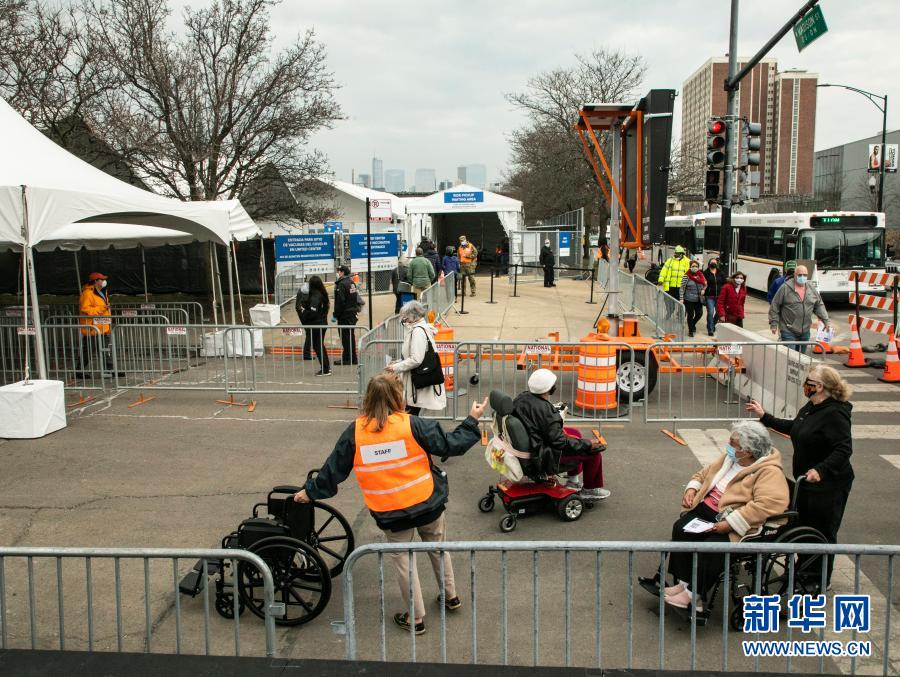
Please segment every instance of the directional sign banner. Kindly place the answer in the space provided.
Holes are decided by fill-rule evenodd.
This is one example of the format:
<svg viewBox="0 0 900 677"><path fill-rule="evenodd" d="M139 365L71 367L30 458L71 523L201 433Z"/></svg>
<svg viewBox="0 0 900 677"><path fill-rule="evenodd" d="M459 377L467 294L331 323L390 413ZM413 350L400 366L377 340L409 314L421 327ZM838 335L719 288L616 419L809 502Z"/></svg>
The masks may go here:
<svg viewBox="0 0 900 677"><path fill-rule="evenodd" d="M799 52L827 32L827 28L823 14L820 6L816 5L794 25L793 30Z"/></svg>
<svg viewBox="0 0 900 677"><path fill-rule="evenodd" d="M335 259L334 238L333 234L305 234L299 235L275 236L275 259L279 262L303 263L303 273L308 275L334 272Z"/></svg>
<svg viewBox="0 0 900 677"><path fill-rule="evenodd" d="M372 271L390 270L397 266L399 246L399 233L377 233L371 235L371 267ZM366 242L367 234L350 234L350 244L351 272L366 272L368 266Z"/></svg>

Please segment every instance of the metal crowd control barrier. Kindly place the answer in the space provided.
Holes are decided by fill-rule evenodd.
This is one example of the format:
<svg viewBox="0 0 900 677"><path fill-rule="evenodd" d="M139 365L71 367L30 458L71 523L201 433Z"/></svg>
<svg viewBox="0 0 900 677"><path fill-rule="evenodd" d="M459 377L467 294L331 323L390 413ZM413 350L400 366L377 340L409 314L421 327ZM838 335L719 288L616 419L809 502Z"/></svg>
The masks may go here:
<svg viewBox="0 0 900 677"><path fill-rule="evenodd" d="M592 666L599 668L721 670L780 672L825 672L824 654L813 658L768 658L750 658L742 654L743 639L839 641L869 640L871 658L841 658L841 672L854 672L858 662L865 661L864 668L897 673L890 656L894 556L900 555L900 545L842 545L769 542L714 542L473 541L467 542L383 543L360 546L348 556L343 573L344 620L336 628L345 634L348 660L366 660L490 664ZM783 609L798 580L799 555L812 556L811 576L825 589L827 554L851 558L853 573L846 592L861 593L861 559L866 556L869 573L888 583L884 601L871 603L871 628L868 634L826 632L824 628L811 635L794 630L783 620L775 634L729 632L732 613L742 614L730 595L776 594ZM455 585L467 619L449 618L441 602L440 611L426 616L428 634L387 642L385 581L395 577L385 571L385 558L405 558L410 569L414 568L416 553L430 554L439 590L444 590L452 572L446 570L444 554L457 553L469 557L457 557ZM699 629L697 608L685 611L680 620L669 615L662 595L656 600L640 591L635 600L635 578L663 568L669 551L692 554L691 588L696 590L699 557L724 555L720 608L713 606L708 623L722 628ZM415 616L412 601L407 612ZM742 639L728 641L735 633Z"/></svg>
<svg viewBox="0 0 900 677"><path fill-rule="evenodd" d="M452 308L456 298L456 274L451 272L450 275L445 276L444 280L436 282L423 291L419 300L425 307L427 311L433 311L437 317L441 317Z"/></svg>
<svg viewBox="0 0 900 677"><path fill-rule="evenodd" d="M650 387L649 392L644 398L644 422L659 421L708 421L729 422L750 416L743 405L751 398L757 399L766 411L780 418L792 418L807 399L803 393L803 382L810 368L820 360L818 355L811 357L795 350L789 344L773 341L694 343L659 342L648 347L643 359ZM815 342L797 342L803 346L813 346Z"/></svg>
<svg viewBox="0 0 900 677"><path fill-rule="evenodd" d="M111 303L111 311L116 315L124 317L132 315L150 314L155 315L163 315L167 317L167 321L173 324L183 323L193 325L203 325L207 323L202 304L198 302L170 302L154 301L139 303ZM184 312L183 319L180 311Z"/></svg>
<svg viewBox="0 0 900 677"><path fill-rule="evenodd" d="M63 381L66 390L105 390L108 384L111 359L108 348L99 327L68 323L43 326L44 346L48 379ZM0 386L21 380L24 374L25 341L30 341L29 352L33 357L35 349L34 326L26 328L14 325L0 325Z"/></svg>
<svg viewBox="0 0 900 677"><path fill-rule="evenodd" d="M275 656L275 616L284 611L275 603L273 576L268 566L258 555L238 549L101 548L0 547L0 649L104 650L117 652L222 653L228 633L233 636L233 655L241 655L242 634L259 642L261 631L241 623L239 594L233 596L233 620L217 619L210 615L210 584L204 585L198 599L184 602L179 592L180 577L199 559L202 563L202 576L211 570L211 561L230 561L233 575L240 576L240 566L252 566L261 576L264 588L265 620L262 628L265 638L265 656ZM123 569L122 562L139 559L144 566ZM224 640L213 647L211 635L214 631ZM191 637L185 639L184 626L196 629ZM169 561L167 566L150 566L153 560ZM186 568L180 560L191 560ZM170 603L175 613L168 613Z"/></svg>
<svg viewBox="0 0 900 677"><path fill-rule="evenodd" d="M371 378L382 372L389 363L400 359L403 340L380 340L378 341L370 341L362 345L359 356L360 360L358 386L358 396L361 404L368 384Z"/></svg>
<svg viewBox="0 0 900 677"><path fill-rule="evenodd" d="M227 393L246 392L281 394L356 394L358 390L358 365L335 365L342 357L342 341L349 335L349 340L356 342L365 329L354 325L321 325L317 326L229 327L224 331L223 340L225 360L225 380ZM306 341L315 332L321 332L323 345L331 364L331 375L321 376L315 375L321 368L310 341L308 359L304 357Z"/></svg>
<svg viewBox="0 0 900 677"><path fill-rule="evenodd" d="M619 291L615 300L617 312L639 314L653 325L657 338L672 336L677 340L683 340L686 317L684 306L671 296L640 276L617 270ZM607 288L613 270L609 262L598 258L597 280L601 288Z"/></svg>

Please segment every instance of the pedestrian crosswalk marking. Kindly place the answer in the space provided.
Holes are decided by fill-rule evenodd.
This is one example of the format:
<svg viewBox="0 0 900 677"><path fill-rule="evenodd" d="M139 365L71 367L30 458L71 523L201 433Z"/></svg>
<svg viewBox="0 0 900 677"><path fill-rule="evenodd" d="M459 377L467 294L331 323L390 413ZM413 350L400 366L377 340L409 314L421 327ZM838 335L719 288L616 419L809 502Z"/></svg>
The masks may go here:
<svg viewBox="0 0 900 677"><path fill-rule="evenodd" d="M898 469L900 469L900 455L882 455L881 457L890 463Z"/></svg>
<svg viewBox="0 0 900 677"><path fill-rule="evenodd" d="M890 383L866 383L864 384L852 384L853 391L856 393L896 393L900 396L900 388L897 386Z"/></svg>
<svg viewBox="0 0 900 677"><path fill-rule="evenodd" d="M864 413L900 413L900 397L896 400L892 401L853 401L853 413L861 412Z"/></svg>
<svg viewBox="0 0 900 677"><path fill-rule="evenodd" d="M680 429L678 432L702 466L706 465L717 459L724 452L724 447L730 437L730 432L726 429Z"/></svg>
<svg viewBox="0 0 900 677"><path fill-rule="evenodd" d="M855 439L900 439L900 425L880 425L858 424L854 423L852 426L852 437Z"/></svg>

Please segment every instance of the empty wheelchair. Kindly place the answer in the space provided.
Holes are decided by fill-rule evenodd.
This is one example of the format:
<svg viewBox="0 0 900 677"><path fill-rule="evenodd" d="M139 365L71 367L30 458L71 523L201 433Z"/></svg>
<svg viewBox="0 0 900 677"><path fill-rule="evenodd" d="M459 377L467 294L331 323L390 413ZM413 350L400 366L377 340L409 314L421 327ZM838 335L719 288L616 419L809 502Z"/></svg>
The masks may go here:
<svg viewBox="0 0 900 677"><path fill-rule="evenodd" d="M697 625L704 625L713 614L721 594L730 605L729 624L734 631L743 630L743 601L745 596L754 594L767 595L779 595L782 599L782 608L786 608L786 601L792 594L816 594L820 591L824 555L799 555L779 553L774 546L771 553L735 555L730 558L728 589L724 591L725 577L724 571L705 597L703 609L696 612ZM742 543L803 544L827 544L825 537L816 529L798 524L799 515L796 509L798 494L804 479L801 475L794 484L789 482L792 496L790 510L768 519L759 533L742 539ZM639 583L643 588L656 595L660 594L660 577L658 572L655 577L639 578Z"/></svg>
<svg viewBox="0 0 900 677"><path fill-rule="evenodd" d="M253 505L251 517L241 522L237 529L222 539L222 549L240 548L257 555L268 565L274 579L275 602L283 605L283 612L274 619L279 625L299 625L315 619L326 607L332 593L332 578L340 574L347 556L354 549L354 538L350 525L341 513L327 503L315 502L304 504L293 502L293 495L303 487L283 485L274 487L269 493L265 502ZM181 593L194 597L204 590L210 576L214 578L216 611L225 618L234 618L236 594L238 614L247 609L261 618L265 618L265 599L262 573L254 566L245 562L207 561L205 577L201 559L178 585Z"/></svg>

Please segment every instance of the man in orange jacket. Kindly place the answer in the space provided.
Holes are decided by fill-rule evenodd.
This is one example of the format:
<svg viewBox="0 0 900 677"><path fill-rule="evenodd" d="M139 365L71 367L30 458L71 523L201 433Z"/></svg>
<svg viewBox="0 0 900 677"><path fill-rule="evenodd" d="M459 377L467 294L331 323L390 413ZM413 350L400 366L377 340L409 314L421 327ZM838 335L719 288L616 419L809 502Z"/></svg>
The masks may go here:
<svg viewBox="0 0 900 677"><path fill-rule="evenodd" d="M79 304L80 324L86 326L81 330L83 346L83 364L87 367L99 353L105 354L104 362L108 371L112 368L111 355L106 343L111 330L111 312L108 297L107 287L108 277L98 272L92 272L88 277L88 282L82 287ZM87 327L96 327L96 331ZM93 339L98 340L98 344Z"/></svg>
<svg viewBox="0 0 900 677"><path fill-rule="evenodd" d="M477 265L477 258L478 252L474 245L468 241L465 235L461 235L459 239L458 255L460 263L461 280L460 285L461 293L465 296L465 286L466 280L468 280L471 292L471 296L475 297L475 273Z"/></svg>

